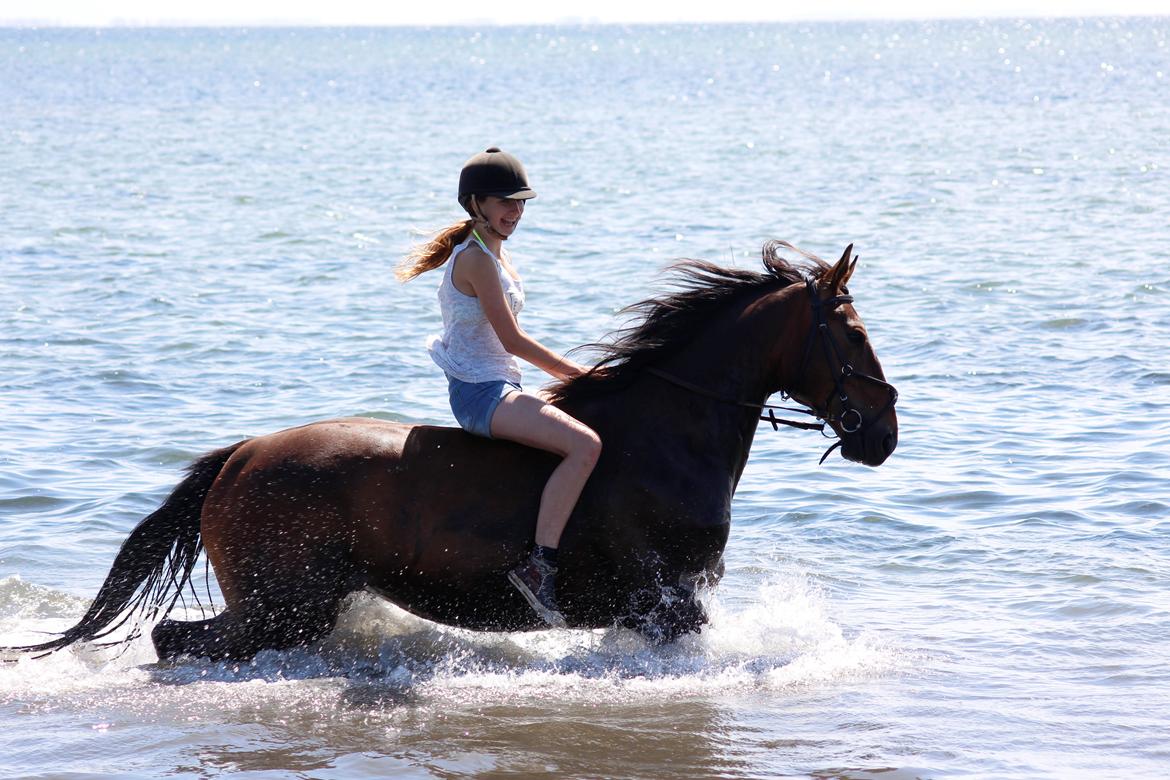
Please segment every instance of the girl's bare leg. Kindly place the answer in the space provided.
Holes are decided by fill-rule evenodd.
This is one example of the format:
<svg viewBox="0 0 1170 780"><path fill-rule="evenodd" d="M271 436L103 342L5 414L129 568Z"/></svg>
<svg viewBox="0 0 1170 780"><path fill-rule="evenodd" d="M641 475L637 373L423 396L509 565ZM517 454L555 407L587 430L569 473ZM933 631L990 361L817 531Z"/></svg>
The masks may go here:
<svg viewBox="0 0 1170 780"><path fill-rule="evenodd" d="M517 392L505 396L496 409L491 420L492 437L513 441L560 455L563 459L551 475L542 493L535 537L536 544L551 548L558 547L561 534L586 482L598 460L601 450L601 442L596 432L571 416L533 395Z"/></svg>

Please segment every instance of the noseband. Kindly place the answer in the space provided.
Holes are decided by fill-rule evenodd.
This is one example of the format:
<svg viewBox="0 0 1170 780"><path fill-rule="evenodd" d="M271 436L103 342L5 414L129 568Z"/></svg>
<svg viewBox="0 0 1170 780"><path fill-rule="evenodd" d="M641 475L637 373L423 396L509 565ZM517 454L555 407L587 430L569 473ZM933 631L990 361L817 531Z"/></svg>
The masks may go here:
<svg viewBox="0 0 1170 780"><path fill-rule="evenodd" d="M826 313L841 304L853 302L853 296L846 294L820 300L815 281L808 277L806 284L813 312L813 325L810 329L798 374L803 374L811 354L814 341L819 341L826 364L834 376L834 386L822 409L799 399L810 408L797 408L730 399L682 379L655 367L646 367L647 372L684 389L717 401L769 412L758 419L772 423L773 430L779 430L780 424L807 430L819 430L824 436L827 424L838 440L826 450L818 463L822 464L831 452L842 445L843 440L832 426L835 422L846 435L862 433L867 425L866 419L851 402L845 388L845 381L851 378L870 382L887 389L889 395L886 403L872 419L877 420L896 404L898 397L897 389L882 379L857 371L843 359L841 350L828 325ZM775 417L774 410L807 414L824 422L815 423L787 420ZM836 415L830 414L835 395L841 411ZM788 392L781 391L784 398L793 398Z"/></svg>

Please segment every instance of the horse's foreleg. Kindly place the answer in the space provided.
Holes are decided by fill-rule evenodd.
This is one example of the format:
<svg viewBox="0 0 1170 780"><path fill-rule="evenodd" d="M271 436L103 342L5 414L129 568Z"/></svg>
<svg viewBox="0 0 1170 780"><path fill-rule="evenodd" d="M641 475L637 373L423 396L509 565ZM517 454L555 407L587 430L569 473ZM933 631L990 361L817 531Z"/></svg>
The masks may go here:
<svg viewBox="0 0 1170 780"><path fill-rule="evenodd" d="M686 634L699 632L708 621L707 613L698 601L695 588L688 581L678 584L644 588L630 595L630 611L620 621L621 625L633 629L653 644L667 644Z"/></svg>

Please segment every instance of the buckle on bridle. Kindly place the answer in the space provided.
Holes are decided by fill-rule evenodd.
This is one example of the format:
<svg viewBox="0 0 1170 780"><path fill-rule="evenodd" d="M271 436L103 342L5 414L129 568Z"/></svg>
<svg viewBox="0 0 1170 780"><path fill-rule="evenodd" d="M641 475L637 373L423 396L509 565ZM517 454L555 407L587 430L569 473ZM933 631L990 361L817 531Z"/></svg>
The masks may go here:
<svg viewBox="0 0 1170 780"><path fill-rule="evenodd" d="M863 417L857 409L853 408L848 408L838 419L842 431L847 434L856 433L862 429L864 422ZM850 428L847 422L850 414L854 415L856 419L856 425Z"/></svg>

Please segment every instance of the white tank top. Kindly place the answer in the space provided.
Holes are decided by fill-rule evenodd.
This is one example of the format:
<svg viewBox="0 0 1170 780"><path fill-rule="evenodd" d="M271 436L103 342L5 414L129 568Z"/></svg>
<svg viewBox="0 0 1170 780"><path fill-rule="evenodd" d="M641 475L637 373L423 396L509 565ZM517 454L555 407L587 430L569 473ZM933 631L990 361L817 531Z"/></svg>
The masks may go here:
<svg viewBox="0 0 1170 780"><path fill-rule="evenodd" d="M437 291L444 328L442 336L434 335L427 340L428 351L435 363L447 374L465 382L482 382L503 380L520 384L521 373L515 358L506 351L484 313L478 297L466 295L458 290L453 283L452 274L459 254L475 241L493 259L508 303L514 316L518 315L523 308L525 297L522 283L506 271L499 260L474 234L455 248L446 264L443 279Z"/></svg>

